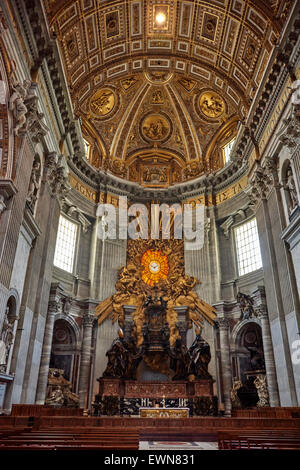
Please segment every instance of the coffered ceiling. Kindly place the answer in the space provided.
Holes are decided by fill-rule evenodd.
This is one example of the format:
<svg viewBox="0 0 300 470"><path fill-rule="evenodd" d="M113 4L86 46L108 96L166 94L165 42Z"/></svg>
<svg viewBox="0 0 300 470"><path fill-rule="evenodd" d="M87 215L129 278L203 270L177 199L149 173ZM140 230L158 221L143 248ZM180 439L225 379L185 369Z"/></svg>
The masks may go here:
<svg viewBox="0 0 300 470"><path fill-rule="evenodd" d="M60 48L66 76L76 116L81 117L83 134L90 146L89 159L94 166L147 186L165 186L215 171L224 165L222 147L235 136L237 121L245 118L267 65L271 53L281 33L291 2L287 1L213 0L209 1L153 0L102 1L96 0L58 1L46 0L46 9L51 29L55 32Z"/></svg>

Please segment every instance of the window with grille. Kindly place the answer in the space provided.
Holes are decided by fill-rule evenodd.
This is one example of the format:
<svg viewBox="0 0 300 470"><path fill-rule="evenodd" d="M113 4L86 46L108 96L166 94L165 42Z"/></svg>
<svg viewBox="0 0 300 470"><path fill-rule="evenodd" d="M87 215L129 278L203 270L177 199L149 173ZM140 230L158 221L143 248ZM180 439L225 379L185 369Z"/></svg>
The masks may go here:
<svg viewBox="0 0 300 470"><path fill-rule="evenodd" d="M240 226L235 229L235 236L237 256L238 266L238 271L240 276L241 276L261 268L262 264L260 248L257 227L256 219L255 218Z"/></svg>
<svg viewBox="0 0 300 470"><path fill-rule="evenodd" d="M66 218L62 216L60 216L57 236L55 253L54 260L54 265L62 269L71 273L73 270L76 243L77 233L77 225Z"/></svg>

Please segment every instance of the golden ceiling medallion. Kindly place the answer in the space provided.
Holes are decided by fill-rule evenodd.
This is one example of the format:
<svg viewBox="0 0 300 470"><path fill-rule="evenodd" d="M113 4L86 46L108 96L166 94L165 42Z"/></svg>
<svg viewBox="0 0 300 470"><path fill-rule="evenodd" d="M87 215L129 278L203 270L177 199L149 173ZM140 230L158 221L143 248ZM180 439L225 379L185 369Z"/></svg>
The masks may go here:
<svg viewBox="0 0 300 470"><path fill-rule="evenodd" d="M94 116L101 117L106 116L112 112L115 106L116 102L116 98L115 94L111 89L107 88L102 88L96 92L92 97L89 105L90 111Z"/></svg>
<svg viewBox="0 0 300 470"><path fill-rule="evenodd" d="M199 98L199 107L202 113L207 117L211 119L217 119L223 115L225 111L225 103L222 97L217 93L213 91L204 91Z"/></svg>
<svg viewBox="0 0 300 470"><path fill-rule="evenodd" d="M147 285L153 286L161 281L166 279L169 271L169 266L167 256L160 251L147 250L143 255L141 259L141 263L143 267L142 279Z"/></svg>
<svg viewBox="0 0 300 470"><path fill-rule="evenodd" d="M168 119L165 115L159 114L149 114L143 118L141 122L141 132L143 137L148 141L163 141L167 140L170 134L171 130L171 125Z"/></svg>

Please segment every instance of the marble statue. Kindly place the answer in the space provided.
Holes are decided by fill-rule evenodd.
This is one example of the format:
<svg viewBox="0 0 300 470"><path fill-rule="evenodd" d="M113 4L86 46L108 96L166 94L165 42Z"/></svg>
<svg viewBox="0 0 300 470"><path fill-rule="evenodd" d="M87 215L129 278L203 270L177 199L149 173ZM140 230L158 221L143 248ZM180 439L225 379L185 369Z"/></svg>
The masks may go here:
<svg viewBox="0 0 300 470"><path fill-rule="evenodd" d="M288 191L289 195L288 206L289 212L292 212L294 208L298 205L298 199L297 192L293 175L292 169L290 166L287 168L285 189Z"/></svg>
<svg viewBox="0 0 300 470"><path fill-rule="evenodd" d="M31 80L24 80L22 84L18 82L13 85L13 92L10 98L9 107L13 114L15 120L14 131L15 135L19 135L21 131L25 127L26 119L26 114L28 110L24 102L28 94L28 91L31 85Z"/></svg>
<svg viewBox="0 0 300 470"><path fill-rule="evenodd" d="M0 366L3 370L5 365L6 366L9 353L14 337L13 330L14 322L9 322L7 315L8 311L8 307L5 315L1 334L0 341Z"/></svg>
<svg viewBox="0 0 300 470"><path fill-rule="evenodd" d="M240 321L241 321L245 319L250 319L251 317L255 315L254 307L253 306L253 300L249 295L239 292L237 295L236 299L239 304L241 312Z"/></svg>
<svg viewBox="0 0 300 470"><path fill-rule="evenodd" d="M39 161L35 160L33 164L33 166L30 179L28 191L27 198L26 198L31 207L33 208L35 204L37 199L37 195L40 185L41 174L40 173L40 166L41 166Z"/></svg>

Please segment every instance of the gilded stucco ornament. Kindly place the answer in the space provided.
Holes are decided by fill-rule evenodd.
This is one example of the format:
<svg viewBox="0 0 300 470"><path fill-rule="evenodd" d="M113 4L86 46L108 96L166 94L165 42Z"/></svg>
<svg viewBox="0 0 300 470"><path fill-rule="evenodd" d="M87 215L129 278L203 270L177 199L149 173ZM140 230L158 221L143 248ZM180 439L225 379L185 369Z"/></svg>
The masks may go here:
<svg viewBox="0 0 300 470"><path fill-rule="evenodd" d="M113 322L118 321L122 328L124 320L123 305L131 305L136 307L133 316L138 347L142 344L143 340L142 328L145 320L144 313L144 305L148 295L152 295L155 290L158 296L168 301L167 308L167 319L170 329L170 343L172 347L179 336L177 311L173 307L182 306L188 306L189 322L188 327L192 327L192 323L201 328L205 318L212 325L215 318L215 309L199 298L194 289L199 282L195 277L186 275L184 269L183 241L179 240L147 240L135 241L128 240L127 265L119 269L116 293L99 304L96 308L95 313L98 318L98 324L103 323L107 318L111 318ZM143 275L148 261L148 267L145 272L154 273L164 271L164 276L157 281L154 288L143 280ZM160 260L163 266L157 265ZM153 256L154 251L159 254Z"/></svg>
<svg viewBox="0 0 300 470"><path fill-rule="evenodd" d="M96 117L102 117L106 116L111 113L114 109L116 104L116 97L114 91L108 88L102 88L94 94L90 100L89 107L90 112Z"/></svg>
<svg viewBox="0 0 300 470"><path fill-rule="evenodd" d="M154 113L145 116L142 120L141 125L141 133L144 139L148 141L166 141L170 135L171 131L171 125L168 118L162 114L154 114Z"/></svg>
<svg viewBox="0 0 300 470"><path fill-rule="evenodd" d="M211 119L218 119L224 114L225 110L225 103L223 99L219 94L214 91L204 91L199 97L198 102L201 113L207 117Z"/></svg>

